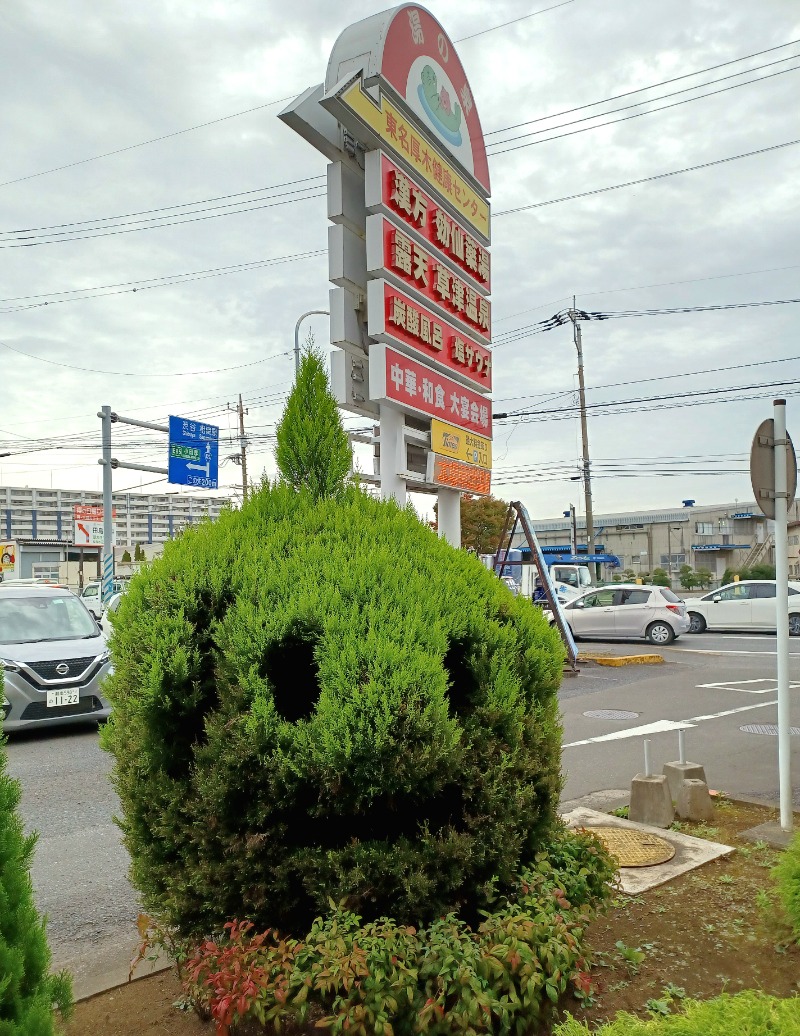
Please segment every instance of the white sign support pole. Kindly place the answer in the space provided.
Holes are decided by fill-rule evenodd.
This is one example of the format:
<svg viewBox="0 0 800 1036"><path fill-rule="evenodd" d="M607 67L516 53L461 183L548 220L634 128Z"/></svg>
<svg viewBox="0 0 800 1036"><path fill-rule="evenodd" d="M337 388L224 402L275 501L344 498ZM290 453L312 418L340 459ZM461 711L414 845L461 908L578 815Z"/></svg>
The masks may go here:
<svg viewBox="0 0 800 1036"><path fill-rule="evenodd" d="M789 684L788 573L787 499L787 444L785 400L777 398L774 402L775 521L777 660L778 706L778 750L780 813L781 828L785 831L792 831L792 790L790 768L790 709Z"/></svg>
<svg viewBox="0 0 800 1036"><path fill-rule="evenodd" d="M437 510L438 529L440 537L442 537L453 547L460 548L461 542L460 510L461 496L460 491L441 487L438 491L437 498L438 505Z"/></svg>
<svg viewBox="0 0 800 1036"><path fill-rule="evenodd" d="M112 412L110 406L105 405L98 414L102 424L102 458L100 462L103 467L102 481L103 491L103 547L101 593L101 600L104 605L113 593L114 569L113 527L112 490L112 453L111 436Z"/></svg>
<svg viewBox="0 0 800 1036"><path fill-rule="evenodd" d="M406 481L397 474L405 468L404 416L401 411L381 403L380 408L380 470L381 498L385 500L393 498L401 508L406 506Z"/></svg>

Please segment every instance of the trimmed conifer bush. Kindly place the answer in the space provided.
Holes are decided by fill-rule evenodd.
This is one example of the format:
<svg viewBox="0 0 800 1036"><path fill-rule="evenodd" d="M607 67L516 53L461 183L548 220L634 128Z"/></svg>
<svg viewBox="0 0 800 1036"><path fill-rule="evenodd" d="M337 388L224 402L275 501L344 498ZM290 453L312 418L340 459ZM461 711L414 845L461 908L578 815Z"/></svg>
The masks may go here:
<svg viewBox="0 0 800 1036"><path fill-rule="evenodd" d="M71 1009L71 983L66 973L49 976L50 952L47 942L44 922L39 918L34 903L29 870L36 842L36 834L26 836L17 812L20 796L20 784L8 776L6 769L5 740L0 733L0 1032L7 1036L50 1036L54 1031L54 1006L66 1017ZM0 671L0 699L2 695L2 671Z"/></svg>
<svg viewBox="0 0 800 1036"><path fill-rule="evenodd" d="M188 530L133 581L118 610L112 642L116 671L105 687L114 707L103 741L116 757L114 780L124 809L121 824L132 861L132 876L149 911L185 935L217 931L234 916L301 935L332 900L368 920L384 916L416 925L454 910L471 923L493 895L512 886L519 869L545 844L553 828L560 787L560 732L557 698L563 655L557 634L527 600L514 596L474 558L445 544L410 512L348 488L336 499L314 499L312 493L265 483L244 508Z"/></svg>
<svg viewBox="0 0 800 1036"><path fill-rule="evenodd" d="M800 830L794 835L786 849L782 852L777 865L772 872L772 877L775 882L779 901L783 909L787 921L792 931L795 941L800 945Z"/></svg>

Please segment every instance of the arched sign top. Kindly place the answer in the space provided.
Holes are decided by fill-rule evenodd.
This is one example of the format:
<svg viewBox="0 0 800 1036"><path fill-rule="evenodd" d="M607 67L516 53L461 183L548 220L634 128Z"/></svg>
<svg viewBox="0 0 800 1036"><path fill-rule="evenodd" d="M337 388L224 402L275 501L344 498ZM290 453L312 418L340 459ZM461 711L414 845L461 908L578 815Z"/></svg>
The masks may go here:
<svg viewBox="0 0 800 1036"><path fill-rule="evenodd" d="M363 68L367 85L371 85L379 76L384 78L459 165L469 173L490 193L490 180L484 139L479 117L467 78L453 43L438 21L424 8L411 4L404 4L353 24L343 31L334 44L327 68L325 88L328 92L347 75Z"/></svg>

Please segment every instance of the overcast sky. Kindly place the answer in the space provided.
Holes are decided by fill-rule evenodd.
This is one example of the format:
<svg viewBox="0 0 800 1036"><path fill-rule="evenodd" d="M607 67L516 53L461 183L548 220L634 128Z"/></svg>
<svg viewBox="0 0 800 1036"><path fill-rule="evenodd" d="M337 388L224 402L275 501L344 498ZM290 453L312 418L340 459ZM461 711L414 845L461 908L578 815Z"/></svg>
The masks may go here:
<svg viewBox="0 0 800 1036"><path fill-rule="evenodd" d="M293 329L301 312L327 308L325 159L275 117L288 98L323 80L332 43L347 23L385 8L383 3L166 2L20 0L0 6L0 359L0 453L0 485L99 489L98 407L159 422L170 413L218 421L226 439L236 417L225 407L243 393L253 476L275 472L270 438L293 374ZM495 412L540 411L494 424L495 495L525 501L533 518L557 517L572 502L583 512L580 429L576 407L576 354L569 325L531 335L540 321L569 306L604 313L796 299L800 143L655 181L508 214L502 212L786 144L800 137L800 5L794 0L584 0L480 3L432 0L427 6L456 42L491 149ZM588 321L582 324L595 512L741 500L751 497L747 458L753 432L777 394L788 397L788 426L800 438L798 305ZM164 465L164 436L115 427L118 458ZM117 471L114 489L135 488L156 476ZM241 473L230 461L221 468L221 485L235 485ZM327 317L305 323L327 347Z"/></svg>

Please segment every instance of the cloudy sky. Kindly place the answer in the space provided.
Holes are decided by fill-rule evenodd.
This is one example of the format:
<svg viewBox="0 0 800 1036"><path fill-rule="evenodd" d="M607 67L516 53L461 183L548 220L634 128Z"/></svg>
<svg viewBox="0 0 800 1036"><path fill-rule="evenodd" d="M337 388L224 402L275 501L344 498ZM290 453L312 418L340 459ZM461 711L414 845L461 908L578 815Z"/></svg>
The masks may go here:
<svg viewBox="0 0 800 1036"><path fill-rule="evenodd" d="M788 397L788 427L800 430L798 306L792 304L652 315L642 311L770 302L798 298L800 7L795 0L540 0L531 6L516 0L430 0L428 6L458 45L489 145L492 182L495 411L519 415L495 424L495 493L525 502L534 518L559 516L571 501L582 509L575 356L570 326L541 331L541 322L572 304L591 312L634 315L582 324L595 512L750 498L747 458L752 433L778 394ZM274 471L271 436L291 380L294 324L301 312L327 308L325 159L275 118L288 99L323 80L332 43L345 24L385 7L373 0L349 8L315 0L142 3L20 0L0 6L0 361L0 454L0 485L100 488L98 407L157 422L171 413L219 422L225 439L220 456L233 452L234 413L226 407L244 396L252 475ZM117 457L164 465L163 436L115 426ZM114 488L136 488L155 476L118 471ZM230 461L221 468L221 484L235 487L241 471ZM700 165L704 168L604 192L610 187ZM325 345L328 318L315 317L305 325Z"/></svg>

